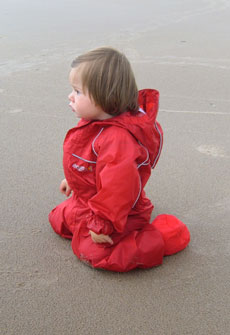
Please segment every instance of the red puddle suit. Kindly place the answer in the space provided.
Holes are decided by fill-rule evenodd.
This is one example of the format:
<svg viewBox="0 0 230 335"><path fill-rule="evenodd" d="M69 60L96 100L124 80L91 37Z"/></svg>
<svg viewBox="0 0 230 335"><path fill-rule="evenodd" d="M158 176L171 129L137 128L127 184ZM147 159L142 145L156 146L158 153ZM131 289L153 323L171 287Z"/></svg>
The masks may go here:
<svg viewBox="0 0 230 335"><path fill-rule="evenodd" d="M165 251L165 238L156 226L150 223L150 218L153 206L143 190L151 174L151 168L155 167L161 152L163 140L163 133L160 125L156 120L158 108L159 93L155 90L148 89L139 91L139 101L140 111L134 116L129 111L112 118L100 121L87 121L82 119L75 128L68 131L63 146L64 153L63 164L65 176L70 187L74 191L72 196L53 209L49 215L49 220L55 232L63 237L72 239L72 249L78 258L97 268L123 272L136 268L149 268L161 264ZM89 230L99 234L109 235L115 244L104 243L100 244L92 241Z"/></svg>

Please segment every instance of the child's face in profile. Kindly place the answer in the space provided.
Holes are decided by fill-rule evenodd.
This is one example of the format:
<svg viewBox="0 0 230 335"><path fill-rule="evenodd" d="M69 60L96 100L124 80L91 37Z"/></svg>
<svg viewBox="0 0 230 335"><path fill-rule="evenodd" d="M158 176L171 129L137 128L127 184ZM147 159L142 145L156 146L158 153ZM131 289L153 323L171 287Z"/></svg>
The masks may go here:
<svg viewBox="0 0 230 335"><path fill-rule="evenodd" d="M103 120L111 117L112 116L108 114L103 111L100 106L96 105L93 100L89 97L88 93L86 90L83 92L81 80L81 71L80 67L75 68L71 69L69 77L70 83L73 88L72 92L69 94L68 98L70 101L69 105L78 118L82 118L88 120Z"/></svg>

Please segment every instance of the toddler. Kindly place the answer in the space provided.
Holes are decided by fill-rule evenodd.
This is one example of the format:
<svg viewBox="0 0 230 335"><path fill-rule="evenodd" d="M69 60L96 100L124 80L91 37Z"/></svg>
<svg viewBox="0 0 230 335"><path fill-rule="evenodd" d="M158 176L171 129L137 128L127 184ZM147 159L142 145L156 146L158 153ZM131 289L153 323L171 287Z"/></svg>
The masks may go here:
<svg viewBox="0 0 230 335"><path fill-rule="evenodd" d="M96 268L101 268L114 271L124 272L136 268L148 268L160 265L164 255L176 253L186 247L189 242L189 233L187 227L176 218L170 215L160 215L150 224L150 219L153 208L151 201L145 195L144 188L151 174L151 168L155 167L161 153L163 140L163 133L160 125L156 120L158 108L159 92L150 88L138 92L133 72L129 62L123 54L113 48L103 47L91 51L77 57L72 63L72 68L69 75L70 83L73 89L69 96L70 106L73 112L80 120L76 127L69 130L65 138L63 149L63 163L65 178L60 185L60 191L69 198L52 210L49 216L49 220L55 232L63 237L71 239L73 251L79 259Z"/></svg>

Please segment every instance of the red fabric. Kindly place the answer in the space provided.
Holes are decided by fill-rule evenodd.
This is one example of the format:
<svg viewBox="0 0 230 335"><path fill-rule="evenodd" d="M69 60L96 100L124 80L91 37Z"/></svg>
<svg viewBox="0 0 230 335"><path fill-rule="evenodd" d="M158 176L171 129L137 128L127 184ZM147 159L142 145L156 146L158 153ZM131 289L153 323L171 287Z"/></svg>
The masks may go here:
<svg viewBox="0 0 230 335"><path fill-rule="evenodd" d="M50 223L57 234L72 239L72 250L79 258L95 267L115 271L128 271L136 267L147 268L161 264L165 250L162 234L150 223L150 218L153 207L149 199L145 197L144 187L151 174L151 167L155 166L159 158L162 147L163 133L160 125L156 122L159 94L156 90L140 90L139 97L139 103L142 110L136 116L128 112L113 118L101 121L91 121L81 120L78 125L67 133L63 146L64 152L63 161L64 173L69 185L73 191L73 195L54 209L49 216ZM97 244L92 241L89 230L93 231L98 234L109 234L115 244Z"/></svg>

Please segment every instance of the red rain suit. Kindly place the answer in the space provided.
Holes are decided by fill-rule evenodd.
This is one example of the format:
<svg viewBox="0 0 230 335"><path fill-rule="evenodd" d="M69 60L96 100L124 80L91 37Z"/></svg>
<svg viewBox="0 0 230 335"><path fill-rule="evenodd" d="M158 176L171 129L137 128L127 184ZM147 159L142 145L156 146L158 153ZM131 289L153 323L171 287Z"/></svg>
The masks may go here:
<svg viewBox="0 0 230 335"><path fill-rule="evenodd" d="M82 260L95 267L115 271L125 272L137 267L146 268L161 265L165 248L165 243L161 233L150 222L150 218L153 207L149 199L145 197L144 187L150 176L151 170L156 164L162 149L163 133L160 125L156 121L158 107L159 93L155 90L147 89L139 92L139 102L140 110L137 116L127 112L112 118L100 121L91 121L81 120L76 127L68 131L64 143L64 152L63 163L65 176L70 187L73 191L73 195L54 209L48 217L55 232L63 237L72 239L72 250ZM101 244L93 242L89 233L89 229L98 234L110 235L114 243L113 245L106 243Z"/></svg>

